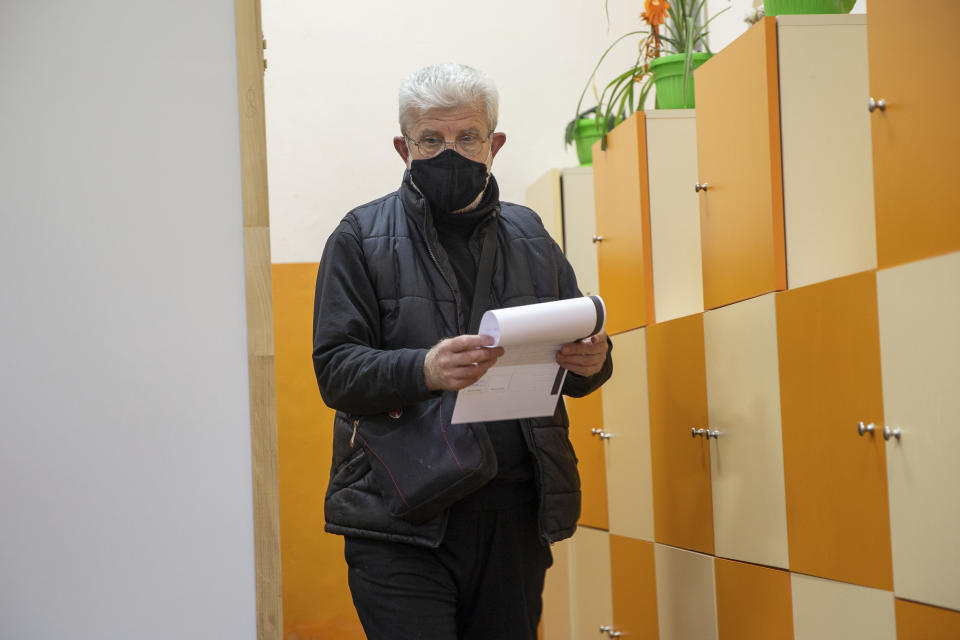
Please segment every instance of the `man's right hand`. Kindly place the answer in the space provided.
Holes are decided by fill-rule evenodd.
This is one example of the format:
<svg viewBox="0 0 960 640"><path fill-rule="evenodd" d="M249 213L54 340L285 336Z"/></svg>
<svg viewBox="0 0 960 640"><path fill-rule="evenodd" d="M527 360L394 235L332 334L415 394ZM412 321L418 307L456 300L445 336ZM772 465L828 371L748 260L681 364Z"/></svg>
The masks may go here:
<svg viewBox="0 0 960 640"><path fill-rule="evenodd" d="M427 388L432 391L442 390L455 391L466 387L479 380L504 352L503 347L487 348L495 342L491 336L471 335L463 335L455 338L442 340L429 350L425 358L424 373Z"/></svg>

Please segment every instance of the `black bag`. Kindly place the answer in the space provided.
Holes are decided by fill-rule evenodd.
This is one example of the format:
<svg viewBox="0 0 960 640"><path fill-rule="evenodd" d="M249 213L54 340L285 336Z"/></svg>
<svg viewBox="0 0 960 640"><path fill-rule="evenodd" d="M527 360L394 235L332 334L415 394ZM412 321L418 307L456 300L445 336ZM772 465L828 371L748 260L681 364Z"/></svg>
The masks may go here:
<svg viewBox="0 0 960 640"><path fill-rule="evenodd" d="M391 514L416 524L425 522L459 500L482 486L496 474L497 467L494 450L483 425L470 423L450 424L456 394L445 392L442 397L429 399L388 413L355 417L356 438L364 448L378 486Z"/></svg>
<svg viewBox="0 0 960 640"><path fill-rule="evenodd" d="M479 488L496 475L497 467L495 453L484 425L480 423L450 424L457 393L445 392L440 396L386 413L354 417L354 435L364 447L379 489L392 514L415 524L426 521ZM485 304L489 301L498 222L498 211L487 227L483 243L469 326L471 334L477 331Z"/></svg>

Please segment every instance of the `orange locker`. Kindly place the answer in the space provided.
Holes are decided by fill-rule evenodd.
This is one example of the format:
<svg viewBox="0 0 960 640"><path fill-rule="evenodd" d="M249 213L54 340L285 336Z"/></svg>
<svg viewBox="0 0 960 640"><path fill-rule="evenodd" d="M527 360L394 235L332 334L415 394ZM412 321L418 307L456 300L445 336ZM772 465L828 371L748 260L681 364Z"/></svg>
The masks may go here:
<svg viewBox="0 0 960 640"><path fill-rule="evenodd" d="M902 3L891 0L871 0L867 19L870 101L862 106L871 119L877 232L878 265L883 268L960 249L960 194L955 185L960 170L960 129L956 122L956 106L960 100L960 87L953 79L960 62L960 49L952 45L960 18L960 5L954 0L927 0L918 11L904 11ZM909 38L909 55L901 45L905 38Z"/></svg>
<svg viewBox="0 0 960 640"><path fill-rule="evenodd" d="M597 247L599 290L607 305L607 333L614 334L641 327L653 321L653 292L646 131L645 113L637 112L614 129L607 137L607 148L604 152L599 141L593 146L593 167L596 231L594 241Z"/></svg>
<svg viewBox="0 0 960 640"><path fill-rule="evenodd" d="M802 573L887 590L893 589L889 509L885 451L876 276L872 271L776 294L784 460L790 569Z"/></svg>
<svg viewBox="0 0 960 640"><path fill-rule="evenodd" d="M703 434L708 419L704 346L703 315L697 314L647 327L647 356L654 508L654 526L656 542L710 554L714 553L713 514L709 441Z"/></svg>
<svg viewBox="0 0 960 640"><path fill-rule="evenodd" d="M711 309L786 287L786 278L778 80L776 19L765 18L696 71L698 182L690 187L699 190L704 306Z"/></svg>
<svg viewBox="0 0 960 640"><path fill-rule="evenodd" d="M581 398L564 398L570 421L570 438L578 459L578 467L581 479L582 508L579 524L600 529L608 529L607 489L605 456L603 440L600 436L603 431L602 389Z"/></svg>

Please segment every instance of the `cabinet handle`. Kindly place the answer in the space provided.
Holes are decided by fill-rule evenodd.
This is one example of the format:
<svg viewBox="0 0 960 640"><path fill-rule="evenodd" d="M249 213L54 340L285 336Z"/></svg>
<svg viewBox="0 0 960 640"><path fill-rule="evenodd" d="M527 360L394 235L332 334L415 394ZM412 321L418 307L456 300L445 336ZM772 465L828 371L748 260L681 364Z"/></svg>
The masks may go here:
<svg viewBox="0 0 960 640"><path fill-rule="evenodd" d="M705 433L705 437L709 440L711 438L717 439L720 437L721 433L717 430L712 430L712 431L708 429Z"/></svg>
<svg viewBox="0 0 960 640"><path fill-rule="evenodd" d="M613 627L606 625L601 625L599 629L600 633L605 633L611 638L617 638L622 636L622 632L615 631Z"/></svg>
<svg viewBox="0 0 960 640"><path fill-rule="evenodd" d="M862 437L866 433L874 434L875 425L873 423L865 424L862 420L858 426L858 434Z"/></svg>
<svg viewBox="0 0 960 640"><path fill-rule="evenodd" d="M591 434L599 436L601 439L605 440L610 438L612 434L604 432L601 428L591 428Z"/></svg>
<svg viewBox="0 0 960 640"><path fill-rule="evenodd" d="M594 234L592 238L592 242L595 243L603 242L604 238L602 235L598 235Z"/></svg>
<svg viewBox="0 0 960 640"><path fill-rule="evenodd" d="M889 441L892 436L899 442L901 438L901 432L900 428L892 428L886 425L883 430L883 436L885 441Z"/></svg>
<svg viewBox="0 0 960 640"><path fill-rule="evenodd" d="M885 110L886 104L885 99L876 100L872 97L870 97L868 103L868 109L871 114L878 109L882 112L886 111Z"/></svg>
<svg viewBox="0 0 960 640"><path fill-rule="evenodd" d="M701 428L699 429L691 427L691 436L694 437L700 436L704 436L706 432L706 429Z"/></svg>
<svg viewBox="0 0 960 640"><path fill-rule="evenodd" d="M709 184L710 183L705 182L703 183L695 183L695 192L706 191L708 190Z"/></svg>

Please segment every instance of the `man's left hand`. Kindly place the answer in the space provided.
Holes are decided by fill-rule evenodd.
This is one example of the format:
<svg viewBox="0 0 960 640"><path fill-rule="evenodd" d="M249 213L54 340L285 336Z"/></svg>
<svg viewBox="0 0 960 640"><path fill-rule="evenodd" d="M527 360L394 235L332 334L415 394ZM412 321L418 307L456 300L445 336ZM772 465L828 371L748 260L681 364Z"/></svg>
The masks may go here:
<svg viewBox="0 0 960 640"><path fill-rule="evenodd" d="M564 344L555 359L560 366L575 374L586 377L592 376L600 371L605 361L608 349L607 334L602 330L597 334L579 341Z"/></svg>

